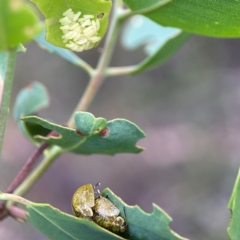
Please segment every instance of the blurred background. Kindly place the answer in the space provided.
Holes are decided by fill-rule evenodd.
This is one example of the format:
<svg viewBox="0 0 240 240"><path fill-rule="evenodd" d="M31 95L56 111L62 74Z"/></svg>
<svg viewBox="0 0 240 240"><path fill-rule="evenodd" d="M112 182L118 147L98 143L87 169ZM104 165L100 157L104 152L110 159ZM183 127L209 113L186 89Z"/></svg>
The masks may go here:
<svg viewBox="0 0 240 240"><path fill-rule="evenodd" d="M240 46L240 41L208 38L194 36L163 66L140 75L108 78L103 85L89 109L97 117L103 117L109 120L116 118L125 118L136 123L148 136L137 143L147 149L139 154L120 154L114 157L99 155L85 156L65 154L56 161L26 196L31 201L42 203L49 203L65 212L71 213L71 198L76 189L83 184L101 182L100 190L108 187L130 205L138 205L148 212L152 212L152 203L155 203L165 210L174 220L170 225L173 230L187 238L197 240L206 239L210 240L229 239L226 231L230 218L227 205L239 167L240 145L240 55L237 50ZM19 90L32 81L39 81L47 86L51 99L50 107L41 111L40 116L60 124L66 122L82 94L88 82L88 76L83 70L71 65L58 57L50 54L39 48L35 43L27 44L27 52L18 55L10 113L7 126L3 151L0 162L0 190L3 192L35 148L31 143L24 138L13 119L12 112L14 101ZM33 240L48 239L27 223L21 224L9 218L0 223L0 239ZM145 56L142 47L130 53L126 51L118 44L111 63L112 67L139 63ZM78 54L94 67L99 57L100 48Z"/></svg>

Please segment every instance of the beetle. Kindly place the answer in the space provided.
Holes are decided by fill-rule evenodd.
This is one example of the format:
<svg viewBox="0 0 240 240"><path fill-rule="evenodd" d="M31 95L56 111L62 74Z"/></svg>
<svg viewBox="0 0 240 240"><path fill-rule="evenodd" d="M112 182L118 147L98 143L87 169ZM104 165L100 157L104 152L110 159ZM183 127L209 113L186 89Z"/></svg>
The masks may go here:
<svg viewBox="0 0 240 240"><path fill-rule="evenodd" d="M119 217L120 211L108 198L107 198L100 196L99 197L95 199L95 204L93 208L94 214L93 221L99 225L114 232L120 233L124 233L127 229L127 225L124 219L120 216Z"/></svg>
<svg viewBox="0 0 240 240"><path fill-rule="evenodd" d="M95 205L94 192L92 184L87 184L78 188L73 195L72 200L72 208L73 212L76 217L85 218L92 220L93 216L93 214L92 207Z"/></svg>
<svg viewBox="0 0 240 240"><path fill-rule="evenodd" d="M120 215L120 210L107 198L100 195L100 196L94 199L94 188L91 184L87 184L78 188L74 194L72 198L72 206L73 212L76 217L83 218L90 220L94 222L100 226L116 233L124 233L127 229L127 225L124 219Z"/></svg>

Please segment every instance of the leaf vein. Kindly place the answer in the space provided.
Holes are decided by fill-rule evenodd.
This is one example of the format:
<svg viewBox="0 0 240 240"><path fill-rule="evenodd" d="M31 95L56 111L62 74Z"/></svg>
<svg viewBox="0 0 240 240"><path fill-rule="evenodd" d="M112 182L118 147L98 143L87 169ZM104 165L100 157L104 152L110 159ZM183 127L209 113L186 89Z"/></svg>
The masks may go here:
<svg viewBox="0 0 240 240"><path fill-rule="evenodd" d="M80 239L76 238L67 232L53 221L52 221L43 214L36 209L37 208L32 207L33 211L34 210L40 215L48 221L55 226L64 233L68 236L75 240L79 240Z"/></svg>

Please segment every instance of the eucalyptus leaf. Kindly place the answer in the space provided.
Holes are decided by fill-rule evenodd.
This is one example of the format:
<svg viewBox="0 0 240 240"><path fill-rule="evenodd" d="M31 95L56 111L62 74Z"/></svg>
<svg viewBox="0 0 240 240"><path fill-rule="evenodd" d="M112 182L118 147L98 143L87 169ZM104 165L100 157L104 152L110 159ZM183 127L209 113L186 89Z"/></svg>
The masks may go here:
<svg viewBox="0 0 240 240"><path fill-rule="evenodd" d="M27 207L28 214L27 215L27 219L31 224L45 235L50 239L55 240L94 240L98 239L111 240L117 240L122 238L100 227L94 223L90 221L85 219L77 218L62 212L55 208L47 204L28 204Z"/></svg>
<svg viewBox="0 0 240 240"><path fill-rule="evenodd" d="M78 240L93 240L97 239L112 240L118 239L143 240L188 240L180 236L174 232L169 228L169 223L171 222L171 218L160 208L157 205L153 204L153 213L145 213L139 206L130 206L126 204L109 189L105 189L102 194L102 196L106 197L120 210L120 214L125 220L128 225L126 233L117 235L99 226L93 222L88 220L75 217L60 211L61 210L55 208L48 204L44 204L34 203L16 195L10 194L0 193L0 200L8 200L17 202L26 205L27 212L26 216L28 221L36 228L44 234L50 239L55 240L66 240L71 239Z"/></svg>
<svg viewBox="0 0 240 240"><path fill-rule="evenodd" d="M240 18L238 17L240 14L240 6L239 1L219 0L196 0L192 1L186 0L173 0L169 3L161 7L153 9L155 5L156 6L164 0L123 0L130 9L134 11L145 11L151 7L152 11L150 11L144 15L159 24L163 26L169 26L179 28L187 32L209 36L218 37L232 38L236 37L240 37L240 32L239 28L240 24Z"/></svg>
<svg viewBox="0 0 240 240"><path fill-rule="evenodd" d="M163 27L147 18L143 16L138 15L131 18L126 25L123 32L122 39L122 45L129 50L134 49L138 47L143 46L145 51L148 56L139 64L135 68L132 72L133 74L140 73L147 70L158 66L164 63L186 42L189 37L188 33L183 32L179 29L167 27Z"/></svg>
<svg viewBox="0 0 240 240"><path fill-rule="evenodd" d="M81 16L84 15L93 15L96 17L101 16L101 18L98 18L100 22L100 28L98 32L98 36L103 37L108 27L108 19L111 9L112 4L111 0L92 0L88 1L70 0L63 0L53 1L49 4L49 0L32 0L32 2L36 3L38 7L45 17L46 18L47 32L46 38L48 42L52 43L54 45L61 47L66 48L62 38L63 34L60 28L61 26L59 20L63 18L63 13L67 11L70 7L74 13L81 12Z"/></svg>
<svg viewBox="0 0 240 240"><path fill-rule="evenodd" d="M78 66L81 65L82 60L75 54L71 51L63 48L57 47L46 41L45 37L46 33L45 29L41 34L36 37L35 40L39 45L42 48L46 50L50 53L51 53L55 54L59 56L65 60L70 63Z"/></svg>
<svg viewBox="0 0 240 240"><path fill-rule="evenodd" d="M86 219L81 219L60 211L60 210L55 208L48 204L44 204L36 203L30 201L17 195L12 194L8 194L0 192L0 200L6 201L7 200L20 203L26 206L26 217L29 222L37 229L44 234L51 240L97 240L95 239L113 240L124 239L103 228L102 228L93 222Z"/></svg>
<svg viewBox="0 0 240 240"><path fill-rule="evenodd" d="M8 115L9 111L9 106L11 93L14 74L15 67L16 55L17 49L12 49L8 51L4 51L0 52L0 155L2 149L5 130Z"/></svg>
<svg viewBox="0 0 240 240"><path fill-rule="evenodd" d="M108 196L108 199L115 204L120 211L122 216L124 217L128 226L127 234L125 235L128 239L135 240L188 240L180 236L174 232L169 228L169 224L172 220L168 214L164 212L161 208L154 204L153 205L153 212L149 214L145 212L138 206L130 206L126 204L109 189L105 189L102 194L104 196Z"/></svg>
<svg viewBox="0 0 240 240"><path fill-rule="evenodd" d="M228 228L228 233L231 239L232 240L239 240L240 238L240 229L239 225L240 221L240 172L239 170L238 174L233 190L231 197L229 201L228 207L231 212L231 220L230 224Z"/></svg>
<svg viewBox="0 0 240 240"><path fill-rule="evenodd" d="M0 21L1 25L0 30L0 51L15 47L19 44L25 42L29 41L35 37L41 30L43 26L39 21L38 17L34 10L31 6L26 4L25 0L0 0Z"/></svg>
<svg viewBox="0 0 240 240"><path fill-rule="evenodd" d="M57 145L67 152L73 152L79 154L101 154L114 155L118 153L137 153L142 152L143 148L135 146L136 142L145 136L144 132L132 122L124 119L116 119L107 122L107 120L103 118L95 118L91 113L83 112L75 112L75 123L76 129L71 128L55 124L41 118L35 116L23 117L22 120L29 123L34 123L40 125L45 128L59 133L60 137L47 136L49 137L38 135L34 136L35 139L46 142L53 145Z"/></svg>
<svg viewBox="0 0 240 240"><path fill-rule="evenodd" d="M28 139L34 143L35 145L39 145L39 141L37 141L33 137L35 134L40 133L45 136L46 135L51 131L47 129L46 129L41 126L37 124L24 122L23 121L19 121L21 117L36 114L43 108L47 107L49 104L49 98L48 93L46 88L42 83L38 82L33 82L21 90L18 94L15 101L14 108L13 112L15 120L18 122L18 125L20 129Z"/></svg>

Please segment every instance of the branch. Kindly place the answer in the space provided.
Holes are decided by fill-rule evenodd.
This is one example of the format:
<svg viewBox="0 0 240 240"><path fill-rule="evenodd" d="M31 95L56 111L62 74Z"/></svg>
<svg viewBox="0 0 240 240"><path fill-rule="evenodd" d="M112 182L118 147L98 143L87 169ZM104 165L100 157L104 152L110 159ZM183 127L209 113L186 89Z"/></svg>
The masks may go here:
<svg viewBox="0 0 240 240"><path fill-rule="evenodd" d="M11 194L12 193L14 192L16 188L20 186L31 170L33 166L37 161L40 156L41 156L43 152L49 145L48 143L41 143L40 147L34 152L32 156L29 157L29 158L14 179L7 189L7 193ZM5 202L0 202L0 220L4 218L8 215L8 212L5 207ZM59 134L58 133L54 131L47 135L50 136L59 136Z"/></svg>
<svg viewBox="0 0 240 240"><path fill-rule="evenodd" d="M68 122L69 127L73 128L75 127L74 122L74 116L75 112L80 111L84 111L87 109L94 98L103 81L105 74L106 69L109 64L114 48L118 35L118 34L120 27L120 23L118 20L117 15L118 5L116 0L113 6L111 24L109 28L104 46L104 50L100 58L97 68L88 85L83 95Z"/></svg>
<svg viewBox="0 0 240 240"><path fill-rule="evenodd" d="M82 59L79 58L79 61L77 66L78 66L85 70L89 75L90 76L92 76L94 72L94 68L93 70L92 66Z"/></svg>
<svg viewBox="0 0 240 240"><path fill-rule="evenodd" d="M60 147L56 146L52 146L49 150L48 154L30 174L23 182L14 192L14 194L19 195L23 195L28 191L31 189L31 188L36 182L50 166L57 157L62 153L62 149ZM7 203L7 207L12 204Z"/></svg>
<svg viewBox="0 0 240 240"><path fill-rule="evenodd" d="M43 152L49 145L50 144L46 143L42 142L40 146L26 162L22 168L16 176L10 185L7 190L7 193L13 193L16 188L20 185L29 173L31 169ZM56 137L60 135L56 132L52 131L46 136L54 136Z"/></svg>
<svg viewBox="0 0 240 240"><path fill-rule="evenodd" d="M127 10L123 12L119 13L119 19L124 20L134 15L137 15L142 14L140 15L146 14L155 10L171 2L173 0L164 0L154 5L149 7L142 10L133 11L129 10Z"/></svg>
<svg viewBox="0 0 240 240"><path fill-rule="evenodd" d="M5 211L0 211L0 220L2 220L9 215L13 217L15 219L22 222L22 221L26 221L26 212L23 210L15 206L9 206L7 210L7 208L2 209ZM14 194L2 193L0 191L0 200L4 201L8 200L21 203L22 204L26 205L31 203L31 202L19 196L13 195Z"/></svg>
<svg viewBox="0 0 240 240"><path fill-rule="evenodd" d="M27 219L26 214L27 214L26 211L22 210L22 209L15 206L11 206L8 210L9 215L13 217L16 220L20 222L26 222Z"/></svg>
<svg viewBox="0 0 240 240"><path fill-rule="evenodd" d="M36 162L43 152L49 145L50 144L45 143L41 143L40 147L34 152L32 156L31 155L25 164L16 176L12 182L7 189L7 193L13 193L16 188L21 184L26 177L30 171L32 167Z"/></svg>
<svg viewBox="0 0 240 240"><path fill-rule="evenodd" d="M118 67L112 67L107 69L106 74L108 76L115 76L130 75L134 73L138 66L139 65L132 65L134 66Z"/></svg>
<svg viewBox="0 0 240 240"><path fill-rule="evenodd" d="M68 126L74 128L74 115L75 111L81 111L86 110L92 101L102 83L105 76L106 67L108 66L111 58L118 35L120 28L122 22L118 20L117 13L118 8L116 0L115 1L112 14L111 25L107 34L106 41L104 47L104 51L101 56L96 70L93 75L89 82L88 86L68 122ZM24 181L14 192L14 194L19 195L23 195L30 190L35 183L51 165L57 157L63 153L63 151L60 147L56 146L52 146L45 157L40 163L33 171ZM13 202L8 202L7 207L11 206Z"/></svg>

